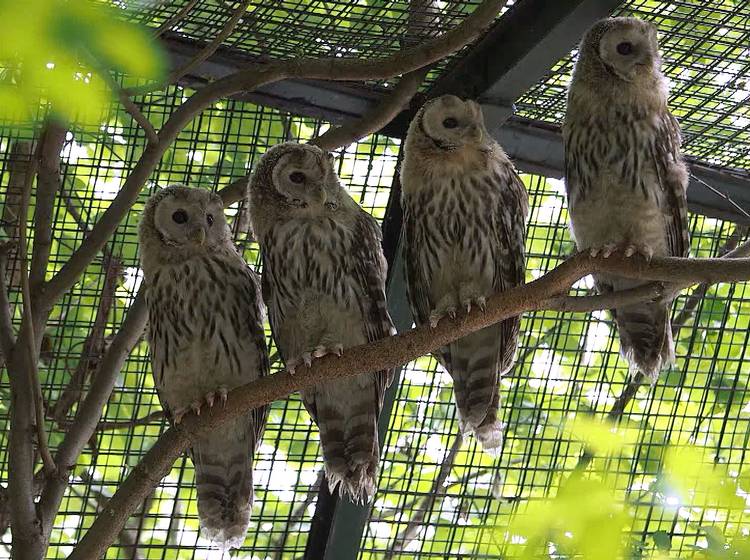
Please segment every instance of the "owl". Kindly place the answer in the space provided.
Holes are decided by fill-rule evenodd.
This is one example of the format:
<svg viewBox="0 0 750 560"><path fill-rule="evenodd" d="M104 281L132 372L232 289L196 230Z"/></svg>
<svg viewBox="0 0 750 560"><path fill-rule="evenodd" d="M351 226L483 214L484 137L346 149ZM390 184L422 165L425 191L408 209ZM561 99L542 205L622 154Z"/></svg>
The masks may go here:
<svg viewBox="0 0 750 560"><path fill-rule="evenodd" d="M473 305L483 309L489 295L523 284L525 271L524 256L524 234L529 196L503 149L488 135L479 104L447 94L427 102L411 122L404 147L405 154L401 169L402 203L404 214L404 233L405 266L409 299L415 323L435 326L446 314L453 318L460 309L469 311ZM476 332L439 349L435 355L452 377L461 431L473 433L488 453L498 453L502 444L502 424L499 418L499 378L513 366L521 318L515 317Z"/></svg>
<svg viewBox="0 0 750 560"><path fill-rule="evenodd" d="M651 23L630 17L604 19L593 25L583 38L569 91L564 127L566 187L572 234L579 250L606 257L618 249L626 256L641 254L648 259L654 255L686 257L689 251L686 192L689 174L680 152L681 137L679 125L667 108L667 82L661 72L656 28ZM620 338L621 351L631 366L652 380L675 359L670 320L671 300L623 306L613 311ZM604 274L594 276L598 291L604 293L636 287L645 282Z"/></svg>
<svg viewBox="0 0 750 560"><path fill-rule="evenodd" d="M149 315L149 340L153 373L158 395L168 417L174 423L179 423L184 414L192 410L198 414L226 401L227 391L269 374L269 362L263 327L263 309L257 277L233 246L221 199L205 190L172 185L152 196L146 205L140 226L140 248ZM244 540L250 519L253 497L252 460L264 430L267 408L263 407L249 412L223 426L220 438L213 434L196 437L189 453L195 466L199 519L206 537L226 549L239 547Z"/></svg>
<svg viewBox="0 0 750 560"><path fill-rule="evenodd" d="M381 248L381 233L377 222L357 205L341 186L332 164L332 157L315 146L286 143L271 148L259 162L250 184L251 224L261 249L263 266L262 287L274 338L287 368L292 373L301 365L309 366L313 359L328 354L340 355L347 348L377 340L396 333L386 306L385 287L387 266ZM302 401L318 426L329 487L356 502L366 502L373 496L376 486L379 451L377 424L386 388L392 377L391 370L335 380L301 392Z"/></svg>

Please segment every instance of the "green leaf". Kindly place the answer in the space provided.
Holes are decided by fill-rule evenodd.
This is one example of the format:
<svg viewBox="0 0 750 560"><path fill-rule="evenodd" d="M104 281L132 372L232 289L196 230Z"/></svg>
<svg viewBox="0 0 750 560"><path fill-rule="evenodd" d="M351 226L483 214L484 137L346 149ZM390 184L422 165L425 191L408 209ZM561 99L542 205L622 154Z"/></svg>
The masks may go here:
<svg viewBox="0 0 750 560"><path fill-rule="evenodd" d="M665 551L669 551L671 548L671 538L669 534L665 531L657 531L652 534L652 538L657 549Z"/></svg>

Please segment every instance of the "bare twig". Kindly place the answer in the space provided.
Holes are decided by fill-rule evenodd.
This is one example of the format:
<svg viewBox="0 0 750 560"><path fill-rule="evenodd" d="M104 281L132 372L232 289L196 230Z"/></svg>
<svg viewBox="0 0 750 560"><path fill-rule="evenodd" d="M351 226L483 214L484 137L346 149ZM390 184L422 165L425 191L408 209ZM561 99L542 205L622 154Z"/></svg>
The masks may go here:
<svg viewBox="0 0 750 560"><path fill-rule="evenodd" d="M148 414L148 415L134 419L118 421L103 421L98 423L95 430L96 432L111 431L146 425L152 424L154 422L163 418L165 413L161 410L157 410ZM63 427L67 427L73 425L73 422L63 421L59 423Z"/></svg>
<svg viewBox="0 0 750 560"><path fill-rule="evenodd" d="M310 144L316 145L324 150L333 150L356 142L374 131L378 131L388 124L405 106L414 95L423 81L428 71L427 69L418 69L403 76L392 92L379 103L357 120L338 127L332 127L319 137L310 140Z"/></svg>
<svg viewBox="0 0 750 560"><path fill-rule="evenodd" d="M475 39L494 19L507 0L485 0L476 10L454 29L413 49L404 50L382 59L364 60L342 58L299 59L252 66L209 84L197 92L175 111L159 133L159 143L147 147L120 190L89 235L57 274L48 282L45 297L47 305L55 301L76 282L82 272L114 232L135 201L142 187L170 144L193 117L217 99L242 91L251 91L262 85L288 78L313 78L340 81L374 79L386 79L421 68L441 59Z"/></svg>
<svg viewBox="0 0 750 560"><path fill-rule="evenodd" d="M176 25L183 20L198 2L198 0L190 0L175 14L160 25L153 33L153 37L157 38L167 31L171 30Z"/></svg>
<svg viewBox="0 0 750 560"><path fill-rule="evenodd" d="M215 431L226 422L252 409L285 397L294 392L311 388L324 380L328 382L342 377L389 369L413 360L480 329L525 312L546 309L588 311L633 304L644 300L644 293L653 296L653 290L634 289L606 295L575 298L560 297L576 282L586 275L600 273L661 282L668 281L677 288L705 281L744 281L750 279L750 259L707 259L655 258L649 263L639 257L626 258L617 254L606 259L594 258L582 253L569 259L553 270L531 283L493 295L487 302L486 311L473 310L454 319L443 319L434 330L426 326L350 349L341 357L328 356L315 361L310 368L300 370L294 375L284 372L265 377L230 392L226 406L212 414L197 416L191 414L185 417L180 425L167 430L132 471L109 502L105 514L97 519L69 558L75 560L99 558L116 537L130 515L168 472L176 458L190 445L191 435Z"/></svg>
<svg viewBox="0 0 750 560"><path fill-rule="evenodd" d="M238 7L216 37L191 59L187 63L171 72L163 81L141 87L129 89L126 95L139 95L161 89L167 85L177 83L179 79L188 73L195 67L210 57L232 33L242 18L246 13L251 0L242 0Z"/></svg>
<svg viewBox="0 0 750 560"><path fill-rule="evenodd" d="M672 322L672 331L674 340L678 340L680 331L686 322L693 316L698 305L704 298L711 283L705 282L698 285L686 300L681 310ZM615 422L621 418L627 406L636 395L638 390L647 378L640 372L636 372L616 400L606 418L611 422ZM749 229L747 226L737 226L727 241L717 252L717 258L740 258L750 245L746 243L742 247L738 247L741 240L746 237ZM578 471L586 469L594 457L593 451L585 448L574 469Z"/></svg>
<svg viewBox="0 0 750 560"><path fill-rule="evenodd" d="M423 524L426 515L433 507L443 489L445 482L450 474L459 451L463 443L463 437L459 434L457 434L447 454L442 463L430 490L416 506L411 510L412 512L410 519L402 533L398 534L394 540L392 545L385 556L386 560L390 560L396 554L402 552L417 535Z"/></svg>
<svg viewBox="0 0 750 560"><path fill-rule="evenodd" d="M54 407L52 416L59 422L65 420L72 405L80 399L83 386L92 371L96 370L99 361L104 351L104 336L110 310L112 305L122 272L122 265L118 259L111 256L106 260L105 275L99 303L91 329L84 343L78 364L71 378Z"/></svg>
<svg viewBox="0 0 750 560"><path fill-rule="evenodd" d="M314 501L318 493L324 477L325 472L322 467L317 474L316 480L309 488L304 498L292 512L289 517L284 530L280 532L279 537L272 542L269 548L275 551L274 556L275 560L281 560L283 555L286 542L290 532L292 524L304 518L305 513L307 509Z"/></svg>
<svg viewBox="0 0 750 560"><path fill-rule="evenodd" d="M49 479L43 488L38 506L46 535L50 531L68 482L68 473L91 437L95 433L102 411L108 400L116 381L118 375L130 352L140 338L147 320L147 311L144 294L141 290L131 306L126 317L102 359L92 385L78 411L75 419L68 429L55 457L58 467L58 475Z"/></svg>

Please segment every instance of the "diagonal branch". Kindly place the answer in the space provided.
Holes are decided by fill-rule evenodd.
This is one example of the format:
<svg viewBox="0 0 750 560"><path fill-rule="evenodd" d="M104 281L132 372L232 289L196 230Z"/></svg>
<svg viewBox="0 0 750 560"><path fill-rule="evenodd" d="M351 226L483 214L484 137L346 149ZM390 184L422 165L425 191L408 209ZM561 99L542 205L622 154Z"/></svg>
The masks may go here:
<svg viewBox="0 0 750 560"><path fill-rule="evenodd" d="M429 70L422 68L409 73L403 76L392 92L358 119L338 127L332 127L319 137L312 139L309 143L329 151L354 143L366 136L385 127L407 104L417 91Z"/></svg>
<svg viewBox="0 0 750 560"><path fill-rule="evenodd" d="M183 20L199 1L197 0L189 0L179 11L160 25L153 33L153 37L157 38L167 31L171 30L176 25Z"/></svg>
<svg viewBox="0 0 750 560"><path fill-rule="evenodd" d="M463 438L461 434L457 434L447 454L429 491L419 503L412 510L412 514L403 532L397 535L392 545L385 556L385 560L390 560L397 554L403 552L406 548L417 535L424 522L425 517L432 509L445 483L453 468L454 463L463 443Z"/></svg>
<svg viewBox="0 0 750 560"><path fill-rule="evenodd" d="M85 383L92 371L96 370L104 351L104 340L106 326L109 318L109 314L122 271L122 265L118 259L110 255L106 261L104 279L99 303L90 332L84 342L80 358L77 366L67 385L56 403L52 412L56 421L60 422L65 420L72 405L79 400Z"/></svg>
<svg viewBox="0 0 750 560"><path fill-rule="evenodd" d="M246 13L251 0L242 0L239 7L235 10L233 14L216 37L190 60L182 66L174 70L161 82L127 90L126 95L139 95L164 88L167 85L176 83L196 66L208 59L232 33L242 18Z"/></svg>
<svg viewBox="0 0 750 560"><path fill-rule="evenodd" d="M44 302L48 305L54 302L75 283L87 266L111 236L132 206L146 181L171 143L192 118L216 100L241 91L251 91L260 86L287 78L313 78L339 81L356 80L386 79L424 67L441 59L475 39L494 19L507 0L486 0L457 27L412 49L407 49L381 59L367 60L341 58L327 59L298 59L262 65L255 65L211 83L197 92L175 111L158 134L159 142L146 148L117 195L88 236L63 267L47 284Z"/></svg>
<svg viewBox="0 0 750 560"><path fill-rule="evenodd" d="M120 329L113 339L101 361L92 385L78 411L75 419L69 427L55 457L58 467L58 475L49 479L43 489L39 503L40 516L45 526L45 534L49 533L56 514L68 483L68 473L96 430L102 411L108 400L120 371L132 349L141 337L147 321L147 309L143 290L139 292L124 320Z"/></svg>
<svg viewBox="0 0 750 560"><path fill-rule="evenodd" d="M196 416L192 414L185 417L180 425L167 430L132 471L109 502L104 515L99 516L68 560L99 558L114 540L130 515L169 471L173 463L189 445L193 433L200 434L218 430L225 423L250 410L288 396L295 392L311 388L323 381L389 369L414 360L473 332L525 312L545 309L587 311L621 306L643 301L662 291L660 284L610 294L584 297L563 297L575 282L592 273L603 273L658 282L669 282L675 289L706 281L744 281L750 279L750 259L709 259L655 258L649 263L639 257L626 258L616 254L606 259L581 253L569 259L553 270L531 283L493 295L487 302L486 311L475 309L454 319L444 319L433 330L427 326L419 327L398 335L350 349L341 357L327 356L313 362L312 366L293 375L283 372L268 376L231 391L225 407L209 415Z"/></svg>

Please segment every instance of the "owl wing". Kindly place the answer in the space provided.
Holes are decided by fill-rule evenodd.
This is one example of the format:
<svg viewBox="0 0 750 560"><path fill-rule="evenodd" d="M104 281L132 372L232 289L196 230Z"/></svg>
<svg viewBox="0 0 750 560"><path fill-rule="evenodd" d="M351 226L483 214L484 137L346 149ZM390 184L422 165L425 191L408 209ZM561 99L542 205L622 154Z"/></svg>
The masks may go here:
<svg viewBox="0 0 750 560"><path fill-rule="evenodd" d="M651 152L659 183L664 195L660 198L666 225L667 244L670 256L688 257L690 244L689 237L686 193L688 178L687 171L680 151L681 137L679 123L669 112L665 112L661 120L660 125L651 147Z"/></svg>
<svg viewBox="0 0 750 560"><path fill-rule="evenodd" d="M429 316L435 304L432 300L428 275L428 269L433 265L439 265L439 260L432 250L433 240L430 236L419 235L426 227L421 221L425 219L424 214L419 212L417 208L411 207L418 205L419 196L415 196L415 200L403 200L404 217L403 224L403 233L406 242L401 244L404 250L404 272L407 282L408 297L414 319L418 326L429 322Z"/></svg>
<svg viewBox="0 0 750 560"><path fill-rule="evenodd" d="M387 264L382 251L382 232L376 220L365 211L358 209L354 226L354 246L357 252L352 262L353 268L352 272L358 284L364 292L365 297L360 299L361 310L365 321L365 330L368 343L397 334L388 310L385 289L387 274ZM392 380L393 369L376 373L376 390L380 411L385 390Z"/></svg>
<svg viewBox="0 0 750 560"><path fill-rule="evenodd" d="M253 346L247 350L257 352L259 359L259 374L261 378L270 374L270 363L263 323L264 312L261 295L261 287L257 275L249 266L245 265L243 270L245 282L244 289L241 293L241 308L240 317L244 317L247 322L250 338L245 343ZM269 406L268 405L252 410L252 428L254 429L256 445L261 440L265 427Z"/></svg>

